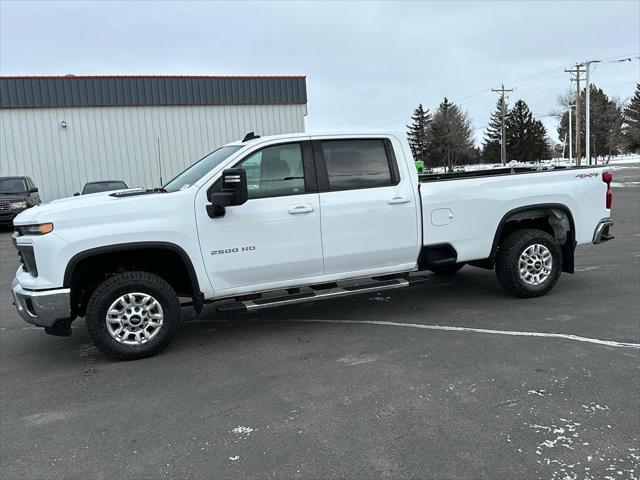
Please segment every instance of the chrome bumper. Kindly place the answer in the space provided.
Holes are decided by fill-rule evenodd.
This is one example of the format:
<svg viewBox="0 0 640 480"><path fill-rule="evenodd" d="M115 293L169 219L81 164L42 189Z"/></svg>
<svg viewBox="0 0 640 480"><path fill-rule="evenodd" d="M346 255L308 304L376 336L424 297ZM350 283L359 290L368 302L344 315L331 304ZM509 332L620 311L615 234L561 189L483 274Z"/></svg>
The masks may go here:
<svg viewBox="0 0 640 480"><path fill-rule="evenodd" d="M614 225L614 220L611 218L605 218L600 221L595 230L593 238L593 244L599 244L611 240L615 238L610 232L611 227Z"/></svg>
<svg viewBox="0 0 640 480"><path fill-rule="evenodd" d="M70 288L41 291L24 290L16 279L14 279L12 285L12 292L15 306L19 314L26 322L43 327L52 327L56 320L71 318L70 300Z"/></svg>

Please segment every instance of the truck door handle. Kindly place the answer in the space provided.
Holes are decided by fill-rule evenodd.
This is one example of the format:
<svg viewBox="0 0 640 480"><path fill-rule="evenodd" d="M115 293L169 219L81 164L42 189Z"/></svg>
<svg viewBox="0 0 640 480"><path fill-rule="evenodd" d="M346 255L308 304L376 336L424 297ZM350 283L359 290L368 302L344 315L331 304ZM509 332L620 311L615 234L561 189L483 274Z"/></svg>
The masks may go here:
<svg viewBox="0 0 640 480"><path fill-rule="evenodd" d="M386 203L391 204L399 204L408 203L412 200L411 199L406 197L401 196L397 196L387 201L389 202Z"/></svg>
<svg viewBox="0 0 640 480"><path fill-rule="evenodd" d="M299 205L295 206L289 207L288 212L290 214L296 214L309 213L314 211L313 207L309 205Z"/></svg>

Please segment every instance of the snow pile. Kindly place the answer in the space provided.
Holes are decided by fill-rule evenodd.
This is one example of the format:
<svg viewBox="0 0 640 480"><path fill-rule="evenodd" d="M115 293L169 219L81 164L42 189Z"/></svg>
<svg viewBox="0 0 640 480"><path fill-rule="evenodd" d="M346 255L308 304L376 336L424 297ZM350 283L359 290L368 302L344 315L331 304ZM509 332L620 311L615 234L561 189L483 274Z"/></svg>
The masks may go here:
<svg viewBox="0 0 640 480"><path fill-rule="evenodd" d="M575 158L571 161L566 158L554 158L552 159L542 160L539 162L522 162L515 160L509 161L505 167L501 163L491 164L476 164L455 166L454 172L465 172L483 170L488 170L498 168L536 167L547 168L557 166L576 166ZM626 154L611 157L609 162L605 163L600 159L592 159L593 166L612 165L626 165L640 163L640 154ZM435 167L428 173L446 173L446 167ZM585 166L584 158L581 166Z"/></svg>
<svg viewBox="0 0 640 480"><path fill-rule="evenodd" d="M240 435L248 435L255 430L251 427L241 426L237 426L231 430L231 432Z"/></svg>

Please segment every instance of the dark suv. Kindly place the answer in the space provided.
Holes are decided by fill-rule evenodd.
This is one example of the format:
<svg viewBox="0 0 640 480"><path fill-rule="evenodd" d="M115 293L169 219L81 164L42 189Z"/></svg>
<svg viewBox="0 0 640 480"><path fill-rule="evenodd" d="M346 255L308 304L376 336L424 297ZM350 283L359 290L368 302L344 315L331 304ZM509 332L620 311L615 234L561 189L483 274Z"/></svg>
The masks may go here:
<svg viewBox="0 0 640 480"><path fill-rule="evenodd" d="M4 226L11 225L14 217L19 213L26 209L41 203L37 188L34 184L30 177L22 176L16 176L14 177L0 177L0 226Z"/></svg>

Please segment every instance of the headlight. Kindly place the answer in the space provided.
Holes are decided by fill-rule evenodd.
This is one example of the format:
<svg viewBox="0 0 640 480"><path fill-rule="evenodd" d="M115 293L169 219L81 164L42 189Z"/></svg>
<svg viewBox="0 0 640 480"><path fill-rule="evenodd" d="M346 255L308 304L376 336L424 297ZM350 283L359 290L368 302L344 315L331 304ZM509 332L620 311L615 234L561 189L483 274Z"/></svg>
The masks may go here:
<svg viewBox="0 0 640 480"><path fill-rule="evenodd" d="M43 235L51 232L55 229L53 223L42 223L44 224L22 225L16 227L21 235Z"/></svg>
<svg viewBox="0 0 640 480"><path fill-rule="evenodd" d="M11 202L10 204L10 208L11 210L24 209L28 206L27 205L26 201L20 201L18 202Z"/></svg>

